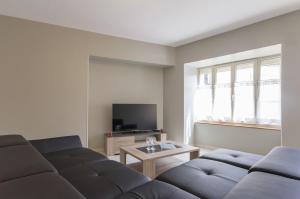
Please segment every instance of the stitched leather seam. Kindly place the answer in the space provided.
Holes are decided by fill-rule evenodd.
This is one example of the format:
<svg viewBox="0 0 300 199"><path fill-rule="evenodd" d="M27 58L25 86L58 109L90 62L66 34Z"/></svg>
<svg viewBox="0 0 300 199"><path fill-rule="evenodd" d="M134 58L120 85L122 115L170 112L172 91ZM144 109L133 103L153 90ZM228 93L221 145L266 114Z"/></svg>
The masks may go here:
<svg viewBox="0 0 300 199"><path fill-rule="evenodd" d="M201 158L204 159L206 159L215 161L228 164L232 166L234 166L244 169L249 169L250 167L246 165L236 162L233 162L225 160L217 159L209 157L202 156Z"/></svg>
<svg viewBox="0 0 300 199"><path fill-rule="evenodd" d="M27 145L29 144L25 142L23 143L14 144L4 145L0 146L0 148L3 148L17 146L23 145Z"/></svg>
<svg viewBox="0 0 300 199"><path fill-rule="evenodd" d="M238 181L233 179L234 178L227 177L229 176L222 175L215 173L211 174L207 176L214 176L225 179L231 181L236 182L234 183L238 183ZM189 165L185 165L183 166L190 167L191 168L202 172L205 173L204 171L196 167L194 167Z"/></svg>
<svg viewBox="0 0 300 199"><path fill-rule="evenodd" d="M29 176L39 175L45 173L54 173L55 175L55 172L50 170L46 171L43 171L29 174L25 175L12 178L7 179L2 181L0 181L0 183L5 183L9 181L17 180L22 178L31 177Z"/></svg>

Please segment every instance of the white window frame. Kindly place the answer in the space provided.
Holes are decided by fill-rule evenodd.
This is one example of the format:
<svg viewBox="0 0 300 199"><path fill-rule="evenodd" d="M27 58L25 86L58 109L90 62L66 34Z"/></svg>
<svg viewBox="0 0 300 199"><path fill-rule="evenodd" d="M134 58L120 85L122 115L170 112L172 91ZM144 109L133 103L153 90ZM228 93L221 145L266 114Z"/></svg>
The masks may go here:
<svg viewBox="0 0 300 199"><path fill-rule="evenodd" d="M260 75L260 70L261 64L264 60L280 58L281 61L281 54L276 54L278 55L274 55L244 60L222 64L204 67L199 68L197 72L197 84L199 87L200 75L202 70L209 68L211 69L212 87L212 107L214 107L215 91L216 72L218 68L226 67L230 66L231 70L231 122L222 122L214 120L201 120L196 122L199 123L222 125L239 126L253 128L262 128L266 129L279 130L281 129L281 125L277 125L261 124L257 122L258 112L259 89ZM236 76L236 67L241 64L245 63L249 63L252 62L253 64L254 78L253 76L254 86L254 121L253 123L237 122L233 122L234 114L234 93L234 88ZM280 71L282 66L280 62ZM281 77L280 80L281 82Z"/></svg>

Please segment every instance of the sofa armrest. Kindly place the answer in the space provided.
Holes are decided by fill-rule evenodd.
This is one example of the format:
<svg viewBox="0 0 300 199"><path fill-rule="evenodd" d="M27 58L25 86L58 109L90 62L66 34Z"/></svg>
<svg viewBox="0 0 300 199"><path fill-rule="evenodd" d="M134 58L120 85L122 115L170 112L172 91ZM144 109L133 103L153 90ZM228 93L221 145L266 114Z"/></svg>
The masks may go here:
<svg viewBox="0 0 300 199"><path fill-rule="evenodd" d="M246 176L229 192L224 199L299 199L300 191L300 181L271 174L267 173L257 172L253 172Z"/></svg>
<svg viewBox="0 0 300 199"><path fill-rule="evenodd" d="M43 154L53 152L64 150L77 148L81 148L82 146L80 138L78 135L73 135L75 136L67 136L52 138L43 139L35 140L31 140L30 142L39 152Z"/></svg>
<svg viewBox="0 0 300 199"><path fill-rule="evenodd" d="M17 145L27 145L28 143L25 139L25 138L20 135L15 134L13 135L1 135L0 138L0 147L12 146Z"/></svg>
<svg viewBox="0 0 300 199"><path fill-rule="evenodd" d="M255 164L250 168L249 172L253 172L257 171L269 173L276 175L282 176L293 179L300 180L300 149L298 148L286 147L275 147L263 158Z"/></svg>

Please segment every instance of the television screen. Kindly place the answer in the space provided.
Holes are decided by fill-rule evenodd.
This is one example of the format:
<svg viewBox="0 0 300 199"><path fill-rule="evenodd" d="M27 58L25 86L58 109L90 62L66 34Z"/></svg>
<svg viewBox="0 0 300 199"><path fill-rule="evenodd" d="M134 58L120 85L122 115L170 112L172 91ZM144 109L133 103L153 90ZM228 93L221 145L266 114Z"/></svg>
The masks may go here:
<svg viewBox="0 0 300 199"><path fill-rule="evenodd" d="M132 131L141 131L156 130L157 128L157 109L156 104L113 104L112 111L113 118L112 125L113 132Z"/></svg>

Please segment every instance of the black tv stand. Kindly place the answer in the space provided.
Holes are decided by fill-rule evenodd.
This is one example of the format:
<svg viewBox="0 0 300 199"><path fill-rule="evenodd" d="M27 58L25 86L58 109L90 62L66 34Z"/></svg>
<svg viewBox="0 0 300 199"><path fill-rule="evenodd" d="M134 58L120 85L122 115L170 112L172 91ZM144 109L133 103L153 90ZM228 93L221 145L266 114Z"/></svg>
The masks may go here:
<svg viewBox="0 0 300 199"><path fill-rule="evenodd" d="M157 130L136 130L120 131L112 132L113 136L115 134L137 134L152 133L160 133L160 130L156 129Z"/></svg>

